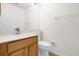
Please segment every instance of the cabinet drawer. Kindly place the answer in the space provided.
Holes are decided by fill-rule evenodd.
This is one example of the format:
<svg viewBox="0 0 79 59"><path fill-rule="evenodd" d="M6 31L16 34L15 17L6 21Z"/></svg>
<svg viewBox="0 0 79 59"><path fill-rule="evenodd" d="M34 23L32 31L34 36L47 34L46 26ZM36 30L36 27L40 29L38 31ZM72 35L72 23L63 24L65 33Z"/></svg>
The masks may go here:
<svg viewBox="0 0 79 59"><path fill-rule="evenodd" d="M26 45L25 40L22 40L18 41L12 42L8 44L8 53L10 53L22 48L24 48Z"/></svg>
<svg viewBox="0 0 79 59"><path fill-rule="evenodd" d="M30 37L32 38L28 38L26 41L26 45L29 45L33 44L37 42L38 42L38 41L37 37ZM27 44L27 43L28 43L29 44Z"/></svg>

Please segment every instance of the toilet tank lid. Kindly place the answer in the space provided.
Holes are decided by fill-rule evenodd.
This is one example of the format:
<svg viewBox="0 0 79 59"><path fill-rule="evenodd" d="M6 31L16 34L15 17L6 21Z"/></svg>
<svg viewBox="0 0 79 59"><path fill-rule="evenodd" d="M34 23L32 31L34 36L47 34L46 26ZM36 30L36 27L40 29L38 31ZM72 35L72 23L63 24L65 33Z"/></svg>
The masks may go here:
<svg viewBox="0 0 79 59"><path fill-rule="evenodd" d="M51 46L51 43L45 41L41 41L40 40L39 45L47 46Z"/></svg>

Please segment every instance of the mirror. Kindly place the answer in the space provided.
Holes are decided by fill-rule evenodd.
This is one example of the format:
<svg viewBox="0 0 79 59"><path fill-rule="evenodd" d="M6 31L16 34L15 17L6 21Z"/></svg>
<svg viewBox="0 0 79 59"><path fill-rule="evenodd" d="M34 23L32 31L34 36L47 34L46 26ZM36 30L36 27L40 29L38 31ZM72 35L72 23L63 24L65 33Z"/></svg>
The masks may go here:
<svg viewBox="0 0 79 59"><path fill-rule="evenodd" d="M20 29L20 33L34 32L38 31L39 29L39 5L31 3L1 3L1 7L2 7L0 10L3 10L1 11L0 22L0 36L7 35L11 35L16 34L17 31L14 29L19 28Z"/></svg>

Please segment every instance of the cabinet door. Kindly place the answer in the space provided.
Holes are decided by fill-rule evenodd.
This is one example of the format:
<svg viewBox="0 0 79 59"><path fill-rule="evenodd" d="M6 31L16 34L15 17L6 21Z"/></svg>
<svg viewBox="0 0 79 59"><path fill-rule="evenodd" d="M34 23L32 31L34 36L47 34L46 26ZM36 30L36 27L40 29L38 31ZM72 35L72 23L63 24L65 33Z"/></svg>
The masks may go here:
<svg viewBox="0 0 79 59"><path fill-rule="evenodd" d="M29 51L27 46L25 49L24 56L28 56L29 55Z"/></svg>
<svg viewBox="0 0 79 59"><path fill-rule="evenodd" d="M29 50L29 56L37 56L38 54L37 44L32 44L34 45L30 45Z"/></svg>
<svg viewBox="0 0 79 59"><path fill-rule="evenodd" d="M10 56L24 56L25 49L24 49L17 51L11 54Z"/></svg>

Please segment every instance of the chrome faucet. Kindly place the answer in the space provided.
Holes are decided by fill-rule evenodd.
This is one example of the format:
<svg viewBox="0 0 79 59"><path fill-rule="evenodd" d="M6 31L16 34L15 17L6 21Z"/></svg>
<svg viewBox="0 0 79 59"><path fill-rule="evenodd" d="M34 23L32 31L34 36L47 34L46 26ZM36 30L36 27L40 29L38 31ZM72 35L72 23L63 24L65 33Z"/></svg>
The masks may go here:
<svg viewBox="0 0 79 59"><path fill-rule="evenodd" d="M20 28L18 26L16 29L15 27L16 35L20 34Z"/></svg>

